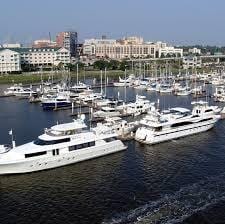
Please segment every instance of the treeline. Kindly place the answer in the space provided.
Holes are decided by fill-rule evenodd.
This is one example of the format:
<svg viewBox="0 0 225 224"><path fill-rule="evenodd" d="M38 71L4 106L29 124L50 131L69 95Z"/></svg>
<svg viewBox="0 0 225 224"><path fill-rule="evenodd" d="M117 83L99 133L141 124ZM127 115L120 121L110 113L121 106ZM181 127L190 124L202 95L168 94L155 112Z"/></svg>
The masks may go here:
<svg viewBox="0 0 225 224"><path fill-rule="evenodd" d="M79 62L75 64L70 64L66 66L72 71L76 71L78 64L79 70L83 70L84 68L85 67L89 67L86 69L90 68L98 70L104 70L106 68L108 70L120 70L125 71L125 69L130 67L130 62L126 61L108 60L98 60L93 63L93 64L89 66L84 66L86 65L83 63Z"/></svg>

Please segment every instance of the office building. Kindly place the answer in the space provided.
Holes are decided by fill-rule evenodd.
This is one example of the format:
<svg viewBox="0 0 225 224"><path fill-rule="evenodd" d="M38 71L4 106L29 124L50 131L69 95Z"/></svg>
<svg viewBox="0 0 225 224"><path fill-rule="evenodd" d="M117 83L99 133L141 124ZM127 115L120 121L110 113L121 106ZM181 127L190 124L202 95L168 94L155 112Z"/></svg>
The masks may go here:
<svg viewBox="0 0 225 224"><path fill-rule="evenodd" d="M77 32L71 31L67 31L69 32L60 32L56 37L56 42L57 46L62 48L62 47L67 49L68 51L69 49L70 54L72 57L76 57L77 53L77 51L78 37Z"/></svg>

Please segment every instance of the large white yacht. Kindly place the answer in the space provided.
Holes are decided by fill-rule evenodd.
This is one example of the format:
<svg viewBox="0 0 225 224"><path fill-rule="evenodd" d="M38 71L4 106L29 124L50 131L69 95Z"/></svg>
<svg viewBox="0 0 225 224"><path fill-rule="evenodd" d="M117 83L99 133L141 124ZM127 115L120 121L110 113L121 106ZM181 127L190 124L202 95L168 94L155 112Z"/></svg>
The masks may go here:
<svg viewBox="0 0 225 224"><path fill-rule="evenodd" d="M169 110L162 113L155 111L150 111L145 118L140 121L140 126L136 132L135 139L140 142L147 144L154 144L194 134L206 131L212 128L215 124L220 118L220 115L216 115L220 110L219 108L211 106L202 101L203 102L193 102L194 106L192 112L185 108L173 108Z"/></svg>
<svg viewBox="0 0 225 224"><path fill-rule="evenodd" d="M0 149L0 174L8 174L25 173L42 170L58 167L82 161L102 156L124 150L127 148L121 141L116 139L117 134L111 129L106 127L102 128L97 127L87 131L84 121L84 117L81 116L80 118L71 123L59 124L45 130L45 133L39 136L37 140L20 146L14 146L10 149L9 147L1 146Z"/></svg>

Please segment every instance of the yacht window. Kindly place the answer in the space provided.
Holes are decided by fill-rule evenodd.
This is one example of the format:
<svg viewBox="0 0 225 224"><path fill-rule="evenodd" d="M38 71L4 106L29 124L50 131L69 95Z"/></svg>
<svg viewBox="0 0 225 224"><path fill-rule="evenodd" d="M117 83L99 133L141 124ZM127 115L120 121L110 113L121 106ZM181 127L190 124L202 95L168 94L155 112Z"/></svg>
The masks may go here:
<svg viewBox="0 0 225 224"><path fill-rule="evenodd" d="M214 110L210 109L206 109L208 110L205 110L205 112L212 112Z"/></svg>
<svg viewBox="0 0 225 224"><path fill-rule="evenodd" d="M214 118L207 118L205 119L204 119L198 122L202 122L212 120Z"/></svg>
<svg viewBox="0 0 225 224"><path fill-rule="evenodd" d="M162 130L162 126L158 127L155 127L155 131L161 131Z"/></svg>
<svg viewBox="0 0 225 224"><path fill-rule="evenodd" d="M25 154L25 158L27 158L39 156L47 154L47 152L45 151L41 152L39 152L27 154Z"/></svg>
<svg viewBox="0 0 225 224"><path fill-rule="evenodd" d="M94 142L90 142L77 145L71 146L69 146L69 151L73 151L76 150L90 147L95 146L95 142L93 141Z"/></svg>
<svg viewBox="0 0 225 224"><path fill-rule="evenodd" d="M111 142L117 139L113 137L105 139L103 139L107 142Z"/></svg>
<svg viewBox="0 0 225 224"><path fill-rule="evenodd" d="M95 146L95 142L93 141L94 142L89 142L88 144L88 148L89 147Z"/></svg>
<svg viewBox="0 0 225 224"><path fill-rule="evenodd" d="M171 125L171 127L176 127L188 125L192 124L192 122L186 121L178 123L176 123Z"/></svg>
<svg viewBox="0 0 225 224"><path fill-rule="evenodd" d="M71 141L70 140L70 138L66 138L57 140L48 141L42 140L38 138L38 139L34 141L34 144L37 145L50 145L62 143Z"/></svg>

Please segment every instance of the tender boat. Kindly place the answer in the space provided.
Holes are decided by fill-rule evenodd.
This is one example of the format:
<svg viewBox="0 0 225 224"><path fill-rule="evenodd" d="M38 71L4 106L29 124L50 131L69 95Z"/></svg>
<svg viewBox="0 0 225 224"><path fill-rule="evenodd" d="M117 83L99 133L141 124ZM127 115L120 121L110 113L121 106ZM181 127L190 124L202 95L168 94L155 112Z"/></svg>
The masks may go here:
<svg viewBox="0 0 225 224"><path fill-rule="evenodd" d="M46 129L44 134L40 135L35 141L19 146L14 145L11 149L4 146L0 146L0 174L13 174L26 173L43 170L54 168L87 160L117 152L124 150L127 148L120 140L116 139L117 135L112 129L106 127L102 128L97 127L89 130L84 122L85 117L81 115L78 119L70 123L60 124L54 126L49 129Z"/></svg>

